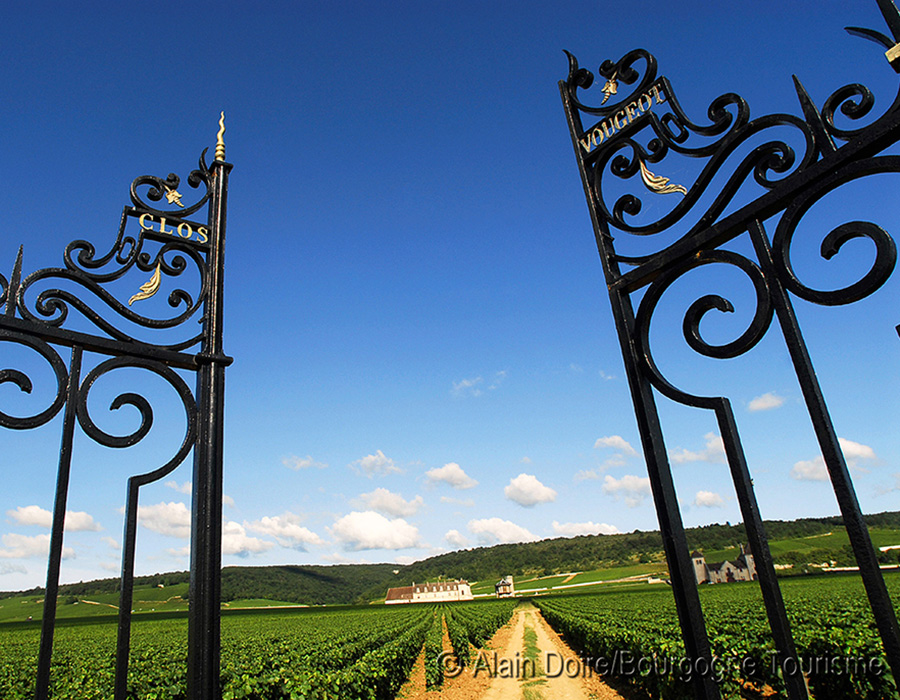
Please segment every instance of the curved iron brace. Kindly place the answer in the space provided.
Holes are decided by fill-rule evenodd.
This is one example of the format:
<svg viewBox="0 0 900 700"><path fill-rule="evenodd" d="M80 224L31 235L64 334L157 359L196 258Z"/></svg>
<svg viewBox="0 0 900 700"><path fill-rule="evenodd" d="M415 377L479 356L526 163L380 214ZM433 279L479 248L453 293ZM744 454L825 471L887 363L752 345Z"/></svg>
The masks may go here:
<svg viewBox="0 0 900 700"><path fill-rule="evenodd" d="M745 332L732 342L721 345L708 344L701 336L699 326L705 314L714 309L727 314L734 311L733 303L718 295L705 295L690 305L683 321L683 334L690 347L704 356L723 359L736 357L751 350L768 331L773 315L767 284L759 268L747 258L729 251L713 250L703 252L689 262L665 272L649 287L636 314L635 337L639 354L651 383L668 398L684 405L712 410L716 417L748 538L748 542L755 561L766 612L771 627L788 697L794 699L807 698L806 690L784 603L778 583L765 529L730 401L724 397L697 396L676 388L663 376L654 360L650 346L650 325L659 300L672 284L692 270L708 264L727 264L738 268L749 277L756 293L756 309L752 320Z"/></svg>
<svg viewBox="0 0 900 700"><path fill-rule="evenodd" d="M57 415L66 402L66 388L68 380L68 371L65 364L56 351L48 344L42 340L33 336L0 329L0 341L13 342L32 348L50 364L57 382L56 394L48 407L34 415L25 417L11 416L0 409L0 426L20 430L26 430L44 425ZM30 394L33 389L32 381L26 374L16 369L7 368L0 370L0 383L8 382L17 386L22 392Z"/></svg>
<svg viewBox="0 0 900 700"><path fill-rule="evenodd" d="M807 301L821 305L832 306L848 304L861 300L878 290L890 277L896 265L897 255L896 245L891 235L872 222L860 221L847 222L830 231L823 239L820 250L821 256L830 261L838 254L845 243L853 238L867 238L873 242L876 254L870 269L861 279L841 289L827 291L814 289L803 283L795 273L791 260L791 250L797 227L810 208L828 194L846 184L860 178L879 173L900 173L900 156L879 156L850 164L822 181L796 198L781 217L772 240L773 261L779 278L790 292Z"/></svg>
<svg viewBox="0 0 900 700"><path fill-rule="evenodd" d="M86 434L99 444L113 448L127 448L140 442L150 431L153 421L153 410L146 398L138 394L127 392L118 395L111 403L110 410L117 410L126 404L135 407L141 416L141 423L132 433L122 436L112 435L99 428L91 418L87 401L93 385L100 377L119 368L133 368L147 370L163 378L177 393L185 410L186 422L185 434L177 453L165 464L151 471L130 477L127 486L118 621L115 687L115 700L124 700L127 696L127 682L130 647L130 636L133 595L133 586L139 491L140 487L165 477L183 462L194 445L196 434L196 408L192 392L182 378L170 368L161 363L141 358L122 356L107 360L96 367L83 379L77 402L77 415L79 423Z"/></svg>

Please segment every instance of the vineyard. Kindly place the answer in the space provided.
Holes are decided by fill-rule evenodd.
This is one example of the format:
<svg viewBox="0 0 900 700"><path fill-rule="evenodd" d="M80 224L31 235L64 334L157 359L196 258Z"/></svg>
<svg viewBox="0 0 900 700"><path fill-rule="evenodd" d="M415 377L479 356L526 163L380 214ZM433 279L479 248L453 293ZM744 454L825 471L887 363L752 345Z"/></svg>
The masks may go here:
<svg viewBox="0 0 900 700"><path fill-rule="evenodd" d="M655 697L678 700L694 697L689 682L692 673L707 672L720 682L723 698L760 697L783 692L783 684L759 589L755 584L702 586L701 596L715 662L711 669L699 669L687 663L671 591L658 589L533 599L547 621L580 653L585 671L616 677ZM783 581L781 586L803 670L815 700L844 700L848 698L897 699L897 688L884 659L883 650L861 583L856 576ZM890 575L886 579L896 608L900 600L900 575Z"/></svg>
<svg viewBox="0 0 900 700"><path fill-rule="evenodd" d="M467 656L469 642L481 644L508 620L517 601L505 600L441 606L383 606L330 611L318 609L223 616L221 680L224 700L314 699L337 698L344 700L391 700L409 673L427 638L431 667L436 669L441 648L442 613L446 614L448 629ZM106 700L112 696L116 626L109 623L59 625L57 630L52 669L52 696L61 700ZM134 623L129 678L129 693L141 700L180 700L186 697L186 619L147 619ZM0 696L5 700L25 700L32 697L39 635L37 627L0 627Z"/></svg>
<svg viewBox="0 0 900 700"><path fill-rule="evenodd" d="M445 682L441 657L451 651L462 665L476 663L472 650L482 648L510 618L518 601L506 599L430 605L254 610L227 614L222 618L222 700L316 699L393 700L421 653L426 689L440 691ZM670 588L645 584L598 593L533 597L544 618L580 656L581 673L617 678L650 697L677 700L692 697L689 678L698 669L684 664L684 652ZM880 699L898 698L860 581L853 576L784 580L782 588L804 672L815 700L858 698ZM772 697L782 693L783 685L757 584L702 586L701 596L716 662L710 671L720 684L724 698ZM89 619L61 622L58 627L52 668L52 697L62 700L104 700L112 696L116 624ZM130 697L140 700L183 700L186 696L186 618L139 614L134 624L129 682ZM0 696L5 700L23 700L32 697L39 629L32 624L0 624ZM893 599L900 603L900 573L886 576Z"/></svg>

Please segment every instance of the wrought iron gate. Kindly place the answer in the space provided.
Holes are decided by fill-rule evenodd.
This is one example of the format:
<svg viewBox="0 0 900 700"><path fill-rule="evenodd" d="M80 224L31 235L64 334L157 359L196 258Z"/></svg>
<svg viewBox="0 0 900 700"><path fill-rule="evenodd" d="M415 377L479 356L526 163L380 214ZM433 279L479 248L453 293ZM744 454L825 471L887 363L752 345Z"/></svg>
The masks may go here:
<svg viewBox="0 0 900 700"><path fill-rule="evenodd" d="M41 269L22 278L22 248L9 279L0 274L0 340L26 347L49 364L55 377L56 391L45 409L26 417L0 410L0 426L24 431L44 425L62 412L62 432L35 693L36 700L45 700L50 694L51 665L73 439L77 424L88 438L110 449L132 447L147 437L155 417L147 397L133 392L120 392L110 405L110 411L129 405L140 413L140 426L128 435L113 435L98 427L90 415L88 397L99 378L124 368L152 373L174 390L184 411L184 435L172 458L127 479L114 698L124 700L127 690L135 548L140 488L171 473L193 451L190 586L187 681L189 698L209 700L219 697L219 649L224 371L231 359L222 353L223 285L227 186L231 164L225 162L224 113L220 121L214 161L208 166L204 149L197 168L187 178L195 204L183 204L178 175L137 177L130 187L131 205L124 208L115 242L107 253L99 255L91 242L76 239L65 248L64 267ZM2 369L0 378L31 394L33 381L20 369ZM122 279L137 280L134 290L114 282ZM169 304L146 301L159 292ZM182 377L195 374L194 390ZM65 361L57 348L69 348L69 360ZM206 212L202 224L189 218ZM187 278L195 290L184 289Z"/></svg>
<svg viewBox="0 0 900 700"><path fill-rule="evenodd" d="M718 295L705 295L689 306L682 325L685 340L696 353L713 358L736 358L757 345L777 318L835 493L893 677L900 680L900 630L839 442L792 305L794 296L826 307L853 303L877 291L892 275L897 255L892 236L872 222L855 220L840 225L823 238L821 256L830 260L850 238L867 238L877 251L871 267L857 282L830 292L804 285L792 266L791 245L797 226L813 205L838 187L875 173L900 173L900 156L882 154L900 139L900 93L883 115L873 120L873 94L856 83L837 89L819 110L798 80L794 79L803 118L780 113L750 120L748 103L731 92L711 102L706 125L692 122L680 106L669 80L657 74L657 59L641 48L598 68L605 83L590 107L578 93L592 86L595 77L569 53L569 74L560 89L604 272L643 447L686 651L698 669L712 668L713 659L656 403L655 391L683 405L714 411L751 549L788 696L794 700L808 696L732 406L725 396L695 396L674 386L661 372L650 348L650 323L661 297L680 277L704 265L726 265L745 274L755 290L756 307L750 326L733 342L712 345L700 334L700 321L708 311L733 312L732 303ZM849 32L883 43L889 63L900 73L900 15L892 0L877 0L893 38L868 29L849 28ZM624 255L616 252L612 232L642 236L666 232L678 224L684 232L674 242L648 254ZM664 213L648 223L635 224L645 197L668 196ZM721 697L711 673L692 674L695 697L708 699ZM678 156L701 159L692 183L672 182ZM799 154L783 139L765 140L767 131L792 129L803 145ZM733 203L742 185L755 181L763 193L745 205ZM840 128L834 121L838 111L848 120L870 119L872 123L857 129ZM751 242L751 257L723 247L739 239ZM711 192L716 176L727 181L718 193ZM765 229L767 221L776 221L773 233Z"/></svg>

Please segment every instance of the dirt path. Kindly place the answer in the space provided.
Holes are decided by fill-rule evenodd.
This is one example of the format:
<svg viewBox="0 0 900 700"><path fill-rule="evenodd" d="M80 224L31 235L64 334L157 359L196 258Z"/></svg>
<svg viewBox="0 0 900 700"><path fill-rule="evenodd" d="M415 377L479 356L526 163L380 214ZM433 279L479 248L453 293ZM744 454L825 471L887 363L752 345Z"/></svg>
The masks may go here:
<svg viewBox="0 0 900 700"><path fill-rule="evenodd" d="M623 696L605 684L597 677L583 672L577 656L560 638L545 621L536 607L523 605L516 609L510 621L498 631L484 649L474 651L471 664L457 676L446 678L441 689L425 692L421 657L408 682L397 696L401 700L626 700ZM450 646L445 639L445 649Z"/></svg>

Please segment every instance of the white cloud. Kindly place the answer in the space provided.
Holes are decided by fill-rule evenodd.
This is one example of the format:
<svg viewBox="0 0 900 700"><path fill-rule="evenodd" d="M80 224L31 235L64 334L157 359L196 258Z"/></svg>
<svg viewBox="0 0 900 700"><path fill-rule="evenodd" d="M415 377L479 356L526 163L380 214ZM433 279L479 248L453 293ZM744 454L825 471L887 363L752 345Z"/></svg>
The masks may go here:
<svg viewBox="0 0 900 700"><path fill-rule="evenodd" d="M792 468L790 473L793 478L798 480L815 481L824 481L828 479L827 469L823 458L820 455L812 460L800 461L796 462Z"/></svg>
<svg viewBox="0 0 900 700"><path fill-rule="evenodd" d="M620 532L617 527L604 523L595 523L591 521L580 523L560 523L553 520L552 527L555 535L567 537L572 537L584 535L602 535L616 534Z"/></svg>
<svg viewBox="0 0 900 700"><path fill-rule="evenodd" d="M494 378L488 388L490 390L494 390L498 388L505 379L509 373L505 370L495 372Z"/></svg>
<svg viewBox="0 0 900 700"><path fill-rule="evenodd" d="M305 545L316 545L323 544L323 540L318 535L307 528L300 525L301 519L299 515L290 512L286 512L280 516L266 517L250 522L244 522L244 527L248 530L259 534L273 536L281 547L298 549L305 552Z"/></svg>
<svg viewBox="0 0 900 700"><path fill-rule="evenodd" d="M722 496L717 493L705 490L697 491L693 504L699 507L722 507L724 504L724 500Z"/></svg>
<svg viewBox="0 0 900 700"><path fill-rule="evenodd" d="M231 507L235 507L235 502L233 498L227 494L223 494L222 501L225 506Z"/></svg>
<svg viewBox="0 0 900 700"><path fill-rule="evenodd" d="M182 494L190 495L192 492L192 482L188 481L181 484L174 480L172 480L165 482L165 486L174 490Z"/></svg>
<svg viewBox="0 0 900 700"><path fill-rule="evenodd" d="M533 475L522 473L510 481L504 490L505 497L527 508L539 503L551 502L555 500L557 492L543 484Z"/></svg>
<svg viewBox="0 0 900 700"><path fill-rule="evenodd" d="M628 455L633 456L637 454L635 450L625 439L618 435L614 435L610 436L602 437L595 442L594 447L600 449L598 448L608 447L616 449Z"/></svg>
<svg viewBox="0 0 900 700"><path fill-rule="evenodd" d="M872 448L866 445L843 438L839 437L838 439L840 446L849 465L856 466L859 460L876 460L877 456Z"/></svg>
<svg viewBox="0 0 900 700"><path fill-rule="evenodd" d="M457 530L451 529L444 536L445 541L452 546L459 547L467 547L469 543L468 539Z"/></svg>
<svg viewBox="0 0 900 700"><path fill-rule="evenodd" d="M67 511L65 518L65 530L75 532L91 531L95 532L103 529L100 524L95 522L92 516L85 512L79 512Z"/></svg>
<svg viewBox="0 0 900 700"><path fill-rule="evenodd" d="M51 537L48 533L32 536L26 536L13 533L2 535L2 542L5 548L0 548L0 559L16 559L40 557L45 559L49 554ZM63 547L62 554L63 559L75 559L75 551L70 547Z"/></svg>
<svg viewBox="0 0 900 700"><path fill-rule="evenodd" d="M389 519L374 511L358 512L354 511L337 520L329 530L334 538L343 544L346 549L354 550L381 549L398 550L419 546L419 533L417 528L402 519Z"/></svg>
<svg viewBox="0 0 900 700"><path fill-rule="evenodd" d="M581 470L577 472L574 478L575 482L586 480L596 480L600 479L603 474L604 469L593 469L589 470Z"/></svg>
<svg viewBox="0 0 900 700"><path fill-rule="evenodd" d="M708 433L703 437L706 441L705 446L701 451L690 451L686 449L682 449L676 452L670 453L669 458L675 463L684 463L701 461L703 462L720 463L725 461L725 456L724 443L721 437L713 433Z"/></svg>
<svg viewBox="0 0 900 700"><path fill-rule="evenodd" d="M569 368L571 372L578 374L583 374L584 370L582 366L576 363L570 363Z"/></svg>
<svg viewBox="0 0 900 700"><path fill-rule="evenodd" d="M101 561L99 565L101 569L108 571L117 573L121 571L121 564L118 562L111 562Z"/></svg>
<svg viewBox="0 0 900 700"><path fill-rule="evenodd" d="M387 489L378 487L374 491L360 495L359 499L366 508L389 516L398 517L411 516L420 510L424 504L423 498L417 495L414 499L407 501L400 494L391 492Z"/></svg>
<svg viewBox="0 0 900 700"><path fill-rule="evenodd" d="M527 457L529 456L525 456L519 461L523 464L531 464L532 462L531 458Z"/></svg>
<svg viewBox="0 0 900 700"><path fill-rule="evenodd" d="M28 526L37 526L49 529L52 525L52 513L36 505L19 506L14 510L8 510L6 514L17 524Z"/></svg>
<svg viewBox="0 0 900 700"><path fill-rule="evenodd" d="M328 464L315 461L312 457L308 455L304 458L293 455L282 459L282 464L287 467L294 470L300 470L308 468L313 468L322 469L327 468Z"/></svg>
<svg viewBox="0 0 900 700"><path fill-rule="evenodd" d="M191 514L185 504L180 502L169 502L138 507L138 523L150 530L165 535L185 539L190 537Z"/></svg>
<svg viewBox="0 0 900 700"><path fill-rule="evenodd" d="M784 397L779 396L773 392L768 392L751 400L748 405L748 410L752 412L771 410L781 407L785 401Z"/></svg>
<svg viewBox="0 0 900 700"><path fill-rule="evenodd" d="M166 551L168 554L174 557L188 557L190 554L190 546L185 546L180 548L168 548Z"/></svg>
<svg viewBox="0 0 900 700"><path fill-rule="evenodd" d="M641 504L645 497L651 493L649 478L632 475L626 475L618 479L606 474L602 488L605 493L615 496L617 498L621 495L624 499L627 507L635 507Z"/></svg>
<svg viewBox="0 0 900 700"><path fill-rule="evenodd" d="M273 542L258 539L247 535L244 526L231 520L223 524L222 539L222 555L236 555L242 557L267 551L275 546Z"/></svg>
<svg viewBox="0 0 900 700"><path fill-rule="evenodd" d="M402 470L394 464L393 460L385 456L381 450L377 450L376 454L367 456L353 462L350 466L357 467L367 476L371 477L376 475L383 476L394 473L402 473Z"/></svg>
<svg viewBox="0 0 900 700"><path fill-rule="evenodd" d="M104 537L100 540L104 542L112 549L115 550L121 550L121 545L118 540L112 537Z"/></svg>
<svg viewBox="0 0 900 700"><path fill-rule="evenodd" d="M878 458L873 449L869 446L839 437L838 440L848 466L859 471L867 471L858 463L862 460L876 461ZM811 460L798 461L792 468L790 474L794 479L812 481L825 481L829 478L827 469L823 457L820 455Z"/></svg>
<svg viewBox="0 0 900 700"><path fill-rule="evenodd" d="M511 543L534 541L539 539L524 528L509 521L495 517L483 519L470 520L467 527L473 534L477 535L479 540L482 544Z"/></svg>
<svg viewBox="0 0 900 700"><path fill-rule="evenodd" d="M27 569L23 565L19 564L15 564L7 562L0 562L0 575L12 574L14 573L27 574Z"/></svg>
<svg viewBox="0 0 900 700"><path fill-rule="evenodd" d="M451 393L454 397L473 396L478 396L483 393L479 387L483 382L483 378L479 375L478 377L463 379L457 382L453 382L453 386Z"/></svg>
<svg viewBox="0 0 900 700"><path fill-rule="evenodd" d="M474 507L475 504L474 499L459 499L447 496L440 496L440 503L446 503L458 505L466 507Z"/></svg>
<svg viewBox="0 0 900 700"><path fill-rule="evenodd" d="M36 505L30 505L7 511L7 515L19 525L44 527L51 528L53 516L51 512ZM65 522L65 531L75 532L82 531L99 531L103 528L94 521L93 517L86 512L66 511Z"/></svg>
<svg viewBox="0 0 900 700"><path fill-rule="evenodd" d="M459 464L451 462L446 464L442 467L433 469L426 472L426 477L429 482L444 482L457 489L467 489L472 488L479 483L467 475Z"/></svg>

